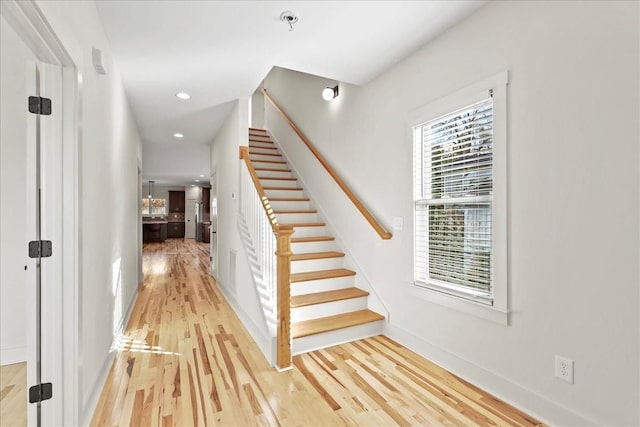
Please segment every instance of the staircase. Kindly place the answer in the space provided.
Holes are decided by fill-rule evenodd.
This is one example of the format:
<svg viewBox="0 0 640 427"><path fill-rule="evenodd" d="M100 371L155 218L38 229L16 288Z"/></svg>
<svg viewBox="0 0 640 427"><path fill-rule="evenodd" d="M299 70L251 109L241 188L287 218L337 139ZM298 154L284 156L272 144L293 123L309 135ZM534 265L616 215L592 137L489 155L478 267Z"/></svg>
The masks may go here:
<svg viewBox="0 0 640 427"><path fill-rule="evenodd" d="M265 130L249 128L249 154L257 175L280 225L292 225L295 231L291 239L291 320L292 354L297 354L382 333L383 316L368 309L368 292L355 287L355 272L344 267L344 253L340 252L333 236L328 235L325 224L318 219L317 210L313 209L311 201L305 194L284 158Z"/></svg>

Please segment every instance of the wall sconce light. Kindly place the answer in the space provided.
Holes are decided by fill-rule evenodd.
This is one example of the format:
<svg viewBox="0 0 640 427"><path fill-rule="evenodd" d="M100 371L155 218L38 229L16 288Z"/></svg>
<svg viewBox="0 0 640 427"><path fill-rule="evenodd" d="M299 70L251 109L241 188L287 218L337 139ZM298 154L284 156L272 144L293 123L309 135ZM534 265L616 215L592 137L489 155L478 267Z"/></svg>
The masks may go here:
<svg viewBox="0 0 640 427"><path fill-rule="evenodd" d="M329 101L337 97L339 93L338 85L334 86L336 87L326 87L322 92L322 96L325 101Z"/></svg>

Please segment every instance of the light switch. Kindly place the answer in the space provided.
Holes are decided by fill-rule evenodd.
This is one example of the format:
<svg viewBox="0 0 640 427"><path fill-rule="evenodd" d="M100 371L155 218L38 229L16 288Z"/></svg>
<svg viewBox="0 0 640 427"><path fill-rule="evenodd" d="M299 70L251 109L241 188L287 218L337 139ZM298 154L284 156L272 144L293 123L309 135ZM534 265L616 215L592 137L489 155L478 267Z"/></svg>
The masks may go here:
<svg viewBox="0 0 640 427"><path fill-rule="evenodd" d="M393 222L393 226L394 230L399 231L403 230L403 222L404 222L402 217L394 217Z"/></svg>

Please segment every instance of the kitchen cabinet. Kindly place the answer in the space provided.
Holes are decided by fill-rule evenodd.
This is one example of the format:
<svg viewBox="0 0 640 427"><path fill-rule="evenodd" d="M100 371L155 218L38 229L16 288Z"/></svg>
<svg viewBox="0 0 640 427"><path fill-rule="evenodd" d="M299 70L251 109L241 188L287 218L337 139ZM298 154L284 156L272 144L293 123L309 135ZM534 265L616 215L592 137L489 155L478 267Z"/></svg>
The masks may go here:
<svg viewBox="0 0 640 427"><path fill-rule="evenodd" d="M184 238L185 236L185 223L183 222L169 222L168 224L167 235L168 238Z"/></svg>
<svg viewBox="0 0 640 427"><path fill-rule="evenodd" d="M202 226L202 232L203 242L208 243L210 243L211 229L211 224L209 223L203 223Z"/></svg>
<svg viewBox="0 0 640 427"><path fill-rule="evenodd" d="M207 222L210 221L210 209L211 205L210 198L210 188L203 188L202 191L203 216L203 222Z"/></svg>
<svg viewBox="0 0 640 427"><path fill-rule="evenodd" d="M166 240L168 232L166 222L157 222L147 222L143 223L143 243L154 242L163 242Z"/></svg>
<svg viewBox="0 0 640 427"><path fill-rule="evenodd" d="M174 212L185 213L185 191L169 191L169 212Z"/></svg>

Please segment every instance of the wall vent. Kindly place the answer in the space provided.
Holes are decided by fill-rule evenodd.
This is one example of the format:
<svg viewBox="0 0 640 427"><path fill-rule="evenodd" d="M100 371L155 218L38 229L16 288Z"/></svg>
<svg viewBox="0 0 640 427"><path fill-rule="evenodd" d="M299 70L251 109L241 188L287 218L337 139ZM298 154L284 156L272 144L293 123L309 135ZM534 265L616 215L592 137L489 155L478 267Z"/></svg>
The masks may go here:
<svg viewBox="0 0 640 427"><path fill-rule="evenodd" d="M94 67L98 74L106 75L106 68L104 62L104 57L103 52L99 49L98 49L94 47L92 49L92 62Z"/></svg>

